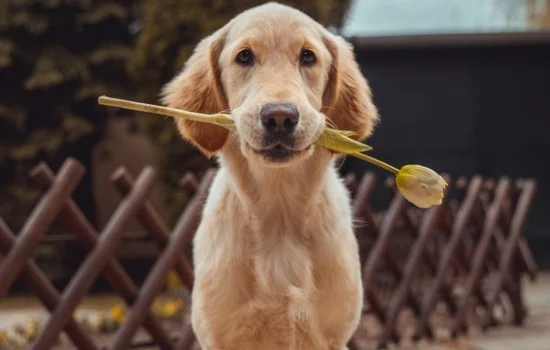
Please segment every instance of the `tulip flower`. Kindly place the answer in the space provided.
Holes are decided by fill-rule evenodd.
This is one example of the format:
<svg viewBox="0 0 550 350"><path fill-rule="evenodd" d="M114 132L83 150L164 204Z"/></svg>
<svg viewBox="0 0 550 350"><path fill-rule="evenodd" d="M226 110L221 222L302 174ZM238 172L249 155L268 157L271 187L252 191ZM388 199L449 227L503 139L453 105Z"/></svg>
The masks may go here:
<svg viewBox="0 0 550 350"><path fill-rule="evenodd" d="M396 178L396 185L403 196L409 201L421 208L428 208L435 205L441 205L445 189L447 184L441 176L429 168L419 165L405 165L399 172Z"/></svg>
<svg viewBox="0 0 550 350"><path fill-rule="evenodd" d="M396 175L396 184L399 191L407 200L420 208L428 208L432 206L441 204L447 184L441 176L429 168L419 165L406 165L399 169L361 152L372 151L372 147L350 138L355 132L344 130L338 130L326 127L316 144L339 153L347 154L378 166ZM101 96L98 100L99 104L143 112L213 124L231 130L235 130L235 123L230 114L216 114L210 115L179 110L172 108Z"/></svg>

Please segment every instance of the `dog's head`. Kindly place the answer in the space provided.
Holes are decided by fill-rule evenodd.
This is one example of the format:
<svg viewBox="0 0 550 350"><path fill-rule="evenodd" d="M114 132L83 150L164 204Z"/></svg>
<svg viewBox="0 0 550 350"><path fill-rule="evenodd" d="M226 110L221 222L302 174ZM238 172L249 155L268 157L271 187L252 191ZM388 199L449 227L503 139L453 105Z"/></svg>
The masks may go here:
<svg viewBox="0 0 550 350"><path fill-rule="evenodd" d="M165 86L163 93L163 102L171 107L201 113L216 113L229 110L235 120L241 151L246 158L258 160L267 165L284 165L307 158L314 150L314 144L326 125L343 130L356 131L358 139L363 139L370 135L378 118L377 111L372 101L370 89L355 60L352 47L340 37L333 34L309 17L296 9L275 3L268 3L243 12L216 32L199 43L181 73ZM227 142L229 132L220 127L189 121L178 120L177 124L182 136L194 144L205 154L210 156L221 150Z"/></svg>

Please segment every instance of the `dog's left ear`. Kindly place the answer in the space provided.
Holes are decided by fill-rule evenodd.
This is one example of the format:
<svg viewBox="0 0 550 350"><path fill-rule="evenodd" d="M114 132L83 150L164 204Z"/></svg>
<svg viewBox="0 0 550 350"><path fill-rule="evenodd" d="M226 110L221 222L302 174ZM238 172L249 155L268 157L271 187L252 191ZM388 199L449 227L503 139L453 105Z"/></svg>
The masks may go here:
<svg viewBox="0 0 550 350"><path fill-rule="evenodd" d="M370 87L361 72L355 57L352 46L341 37L325 31L323 40L332 57L332 63L327 84L323 98L324 109L323 113L335 124L338 129L353 131L358 134L354 139L363 140L370 136L375 126L379 119L378 112L373 102Z"/></svg>

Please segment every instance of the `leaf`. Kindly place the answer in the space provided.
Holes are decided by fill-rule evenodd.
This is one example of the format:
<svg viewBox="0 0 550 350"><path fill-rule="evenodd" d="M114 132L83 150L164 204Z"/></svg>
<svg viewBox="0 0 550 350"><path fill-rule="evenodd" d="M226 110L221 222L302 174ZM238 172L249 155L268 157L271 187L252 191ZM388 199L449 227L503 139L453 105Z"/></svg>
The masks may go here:
<svg viewBox="0 0 550 350"><path fill-rule="evenodd" d="M35 188L31 188L27 186L16 185L12 185L7 188L7 195L12 198L18 199L22 202L30 203L35 201L39 195L39 190L38 192Z"/></svg>
<svg viewBox="0 0 550 350"><path fill-rule="evenodd" d="M22 144L11 147L8 152L9 156L16 161L31 160L38 155L39 151L45 151L51 153L57 151L63 142L62 134L58 131L55 131L38 129L32 132L26 140Z"/></svg>
<svg viewBox="0 0 550 350"><path fill-rule="evenodd" d="M14 127L16 131L20 132L24 131L25 126L27 118L26 110L21 106L17 105L11 106L0 105L0 118L5 120Z"/></svg>
<svg viewBox="0 0 550 350"><path fill-rule="evenodd" d="M89 55L89 61L94 64L100 64L110 60L125 60L132 52L132 48L128 46L124 45L111 44L109 45L105 45L93 51Z"/></svg>
<svg viewBox="0 0 550 350"><path fill-rule="evenodd" d="M0 40L0 69L2 68L6 68L10 66L12 62L12 58L13 42L1 39Z"/></svg>
<svg viewBox="0 0 550 350"><path fill-rule="evenodd" d="M339 130L338 132L342 135L348 137L356 136L357 134L357 132L344 130Z"/></svg>
<svg viewBox="0 0 550 350"><path fill-rule="evenodd" d="M85 84L79 87L76 91L74 97L76 101L78 101L90 98L96 99L98 95L102 95L106 93L109 89L105 83L99 82L92 82L94 83Z"/></svg>
<svg viewBox="0 0 550 350"><path fill-rule="evenodd" d="M9 156L13 159L17 161L21 161L30 159L34 158L37 154L39 150L37 147L30 143L24 143L24 144L14 147L10 148L8 152Z"/></svg>
<svg viewBox="0 0 550 350"><path fill-rule="evenodd" d="M39 89L43 89L60 84L65 81L71 80L79 77L84 79L88 77L89 73L85 63L80 58L64 48L60 47L53 47L45 50L36 61L32 74L24 83L24 87L29 90Z"/></svg>
<svg viewBox="0 0 550 350"><path fill-rule="evenodd" d="M93 133L95 129L93 124L87 120L83 118L73 115L68 115L63 118L62 127L66 134L67 141L71 142L76 140L86 135Z"/></svg>
<svg viewBox="0 0 550 350"><path fill-rule="evenodd" d="M104 20L110 18L115 18L119 20L125 20L128 16L128 8L116 3L112 2L97 6L92 10L84 13L80 15L76 18L77 23L86 24L93 24Z"/></svg>
<svg viewBox="0 0 550 350"><path fill-rule="evenodd" d="M58 150L61 145L62 145L63 141L62 133L58 130L49 130L39 129L32 132L29 137L28 140L29 143L34 145L40 149L50 153Z"/></svg>
<svg viewBox="0 0 550 350"><path fill-rule="evenodd" d="M329 149L336 151L340 153L349 154L351 153L369 151L373 148L369 146L362 143L349 138L345 135L350 133L350 131L341 131L329 128L325 128L323 133L317 142L317 144Z"/></svg>
<svg viewBox="0 0 550 350"><path fill-rule="evenodd" d="M56 8L64 4L72 6L77 6L81 8L86 8L90 6L92 0L40 0L41 4L45 7L52 8Z"/></svg>
<svg viewBox="0 0 550 350"><path fill-rule="evenodd" d="M49 27L49 21L46 15L40 15L35 12L31 12L26 10L18 10L6 17L8 24L17 27L21 27L25 29L30 33L34 35L40 34L46 31Z"/></svg>

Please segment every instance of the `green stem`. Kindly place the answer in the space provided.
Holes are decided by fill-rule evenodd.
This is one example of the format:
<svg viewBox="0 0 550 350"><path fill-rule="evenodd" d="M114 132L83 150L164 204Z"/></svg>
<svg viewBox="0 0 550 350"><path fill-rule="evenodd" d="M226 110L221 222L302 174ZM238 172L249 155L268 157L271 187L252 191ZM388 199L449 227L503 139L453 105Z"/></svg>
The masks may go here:
<svg viewBox="0 0 550 350"><path fill-rule="evenodd" d="M356 152L352 153L349 153L349 155L353 156L359 159L366 161L386 170L396 175L399 173L399 169L396 168L390 165L389 164L367 155L362 153Z"/></svg>
<svg viewBox="0 0 550 350"><path fill-rule="evenodd" d="M222 122L224 115L220 114L210 115L185 111L168 107L161 106L138 102L131 101L115 98L104 96L98 98L98 104L142 112L178 118L217 125L229 129L233 128L233 123L230 121Z"/></svg>
<svg viewBox="0 0 550 350"><path fill-rule="evenodd" d="M222 114L210 115L195 113L167 107L143 103L113 98L105 96L101 96L98 100L99 104L104 105L160 115L186 119L201 122L208 123L220 126L230 130L235 126L230 116ZM363 160L369 162L390 172L397 175L400 170L384 162L359 152L349 153L350 155Z"/></svg>

